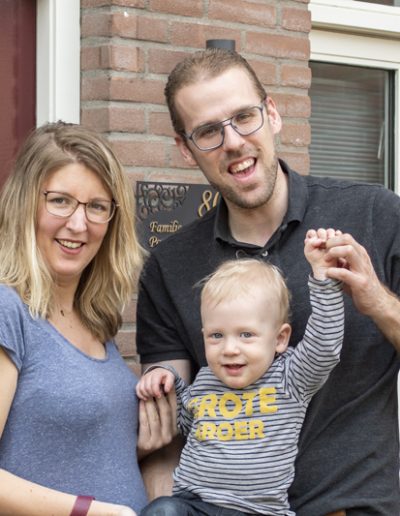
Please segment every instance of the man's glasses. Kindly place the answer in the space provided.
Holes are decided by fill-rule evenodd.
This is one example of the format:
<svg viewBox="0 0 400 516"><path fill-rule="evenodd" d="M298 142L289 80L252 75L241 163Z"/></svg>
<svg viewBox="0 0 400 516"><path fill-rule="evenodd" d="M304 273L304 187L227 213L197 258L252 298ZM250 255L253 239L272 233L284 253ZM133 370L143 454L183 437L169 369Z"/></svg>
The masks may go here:
<svg viewBox="0 0 400 516"><path fill-rule="evenodd" d="M75 212L79 205L83 205L84 207L87 220L93 223L106 223L111 220L114 215L117 206L114 200L93 199L85 203L79 201L75 198L65 193L53 191L45 191L43 193L46 199L46 208L49 213L55 216L63 218L68 218Z"/></svg>
<svg viewBox="0 0 400 516"><path fill-rule="evenodd" d="M199 150L206 151L215 149L223 145L225 136L225 132L224 128L229 124L240 136L248 136L259 130L264 124L264 102L258 106L249 107L231 117L219 122L210 124L206 124L197 128L190 134L183 134L186 138L192 141Z"/></svg>

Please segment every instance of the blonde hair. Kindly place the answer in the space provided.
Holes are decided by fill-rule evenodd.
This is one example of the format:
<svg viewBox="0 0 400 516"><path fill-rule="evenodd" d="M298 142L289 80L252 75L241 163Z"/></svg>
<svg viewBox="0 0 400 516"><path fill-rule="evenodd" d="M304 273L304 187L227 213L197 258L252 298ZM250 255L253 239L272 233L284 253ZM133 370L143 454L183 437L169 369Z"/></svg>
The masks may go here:
<svg viewBox="0 0 400 516"><path fill-rule="evenodd" d="M271 264L256 259L244 258L245 259L230 260L223 263L214 272L202 280L199 285L202 286L201 297L201 304L206 303L216 307L221 301L231 300L242 295L249 295L256 288L264 288L267 296L271 296L276 302L277 311L279 322L283 324L289 321L290 294L284 279L278 268Z"/></svg>
<svg viewBox="0 0 400 516"><path fill-rule="evenodd" d="M104 342L116 334L122 322L122 310L131 297L142 262L142 250L138 242L134 225L134 204L133 189L121 165L105 139L95 132L79 125L58 122L43 125L30 134L20 150L15 162L14 169L5 184L0 196L0 282L13 287L28 306L32 316L46 318L50 316L53 303L54 281L47 266L42 258L36 242L36 227L39 198L42 186L48 175L71 163L80 163L95 173L109 190L118 207L113 218L109 223L108 229L98 253L82 274L75 296L74 304L84 325L98 338Z"/></svg>

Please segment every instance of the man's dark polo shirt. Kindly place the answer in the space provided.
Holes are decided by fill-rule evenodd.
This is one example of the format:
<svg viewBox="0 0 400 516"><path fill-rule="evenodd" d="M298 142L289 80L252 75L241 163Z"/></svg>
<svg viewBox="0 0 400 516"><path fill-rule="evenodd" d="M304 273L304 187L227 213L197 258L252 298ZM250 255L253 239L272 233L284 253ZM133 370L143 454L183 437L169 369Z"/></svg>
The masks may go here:
<svg viewBox="0 0 400 516"><path fill-rule="evenodd" d="M142 363L150 363L162 360L190 359L195 373L205 362L199 307L199 289L193 286L211 272L224 260L245 256L255 256L275 264L283 272L292 295L291 310L292 335L291 346L301 340L310 311L307 277L311 269L304 256L304 240L307 229L331 227L349 233L367 249L378 277L395 293L400 294L400 198L380 185L369 185L298 175L280 162L289 179L289 207L281 226L263 248L235 241L230 235L225 203L221 203L217 208L159 244L147 261L140 281L137 321L137 344ZM359 314L349 298L345 297L345 337L341 360L322 389L315 396L309 408L300 439L295 481L291 489L291 504L298 516L319 516L345 507L349 516L381 515L392 516L400 514L399 485L399 458L396 383L399 362L395 351L370 319Z"/></svg>

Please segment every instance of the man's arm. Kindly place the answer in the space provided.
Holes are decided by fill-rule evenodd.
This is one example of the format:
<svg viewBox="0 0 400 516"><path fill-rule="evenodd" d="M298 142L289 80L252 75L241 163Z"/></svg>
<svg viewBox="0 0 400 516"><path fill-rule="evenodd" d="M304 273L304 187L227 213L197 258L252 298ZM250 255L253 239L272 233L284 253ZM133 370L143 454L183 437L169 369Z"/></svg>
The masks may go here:
<svg viewBox="0 0 400 516"><path fill-rule="evenodd" d="M334 237L327 244L328 252L326 257L346 260L346 267L341 269L328 269L328 276L343 282L345 291L350 294L357 309L363 314L370 317L389 341L393 344L397 351L400 352L400 301L398 297L379 281L366 249L361 245L348 233Z"/></svg>
<svg viewBox="0 0 400 516"><path fill-rule="evenodd" d="M179 435L168 445L143 459L140 464L145 486L150 500L163 495L171 495L173 482L172 475L179 461L180 454L184 444L184 439ZM191 369L189 360L173 360L169 361L160 361L158 364L167 364L172 366L186 383L190 383L191 379ZM145 364L141 367L143 371L152 365L156 364ZM173 395L172 391L169 396Z"/></svg>

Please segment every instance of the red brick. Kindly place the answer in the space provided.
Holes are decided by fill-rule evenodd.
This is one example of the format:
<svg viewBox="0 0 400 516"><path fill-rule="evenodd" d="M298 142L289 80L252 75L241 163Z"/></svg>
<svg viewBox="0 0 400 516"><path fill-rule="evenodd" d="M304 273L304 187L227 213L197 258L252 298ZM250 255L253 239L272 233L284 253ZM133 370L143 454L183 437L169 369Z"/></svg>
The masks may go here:
<svg viewBox="0 0 400 516"><path fill-rule="evenodd" d="M240 35L237 30L221 27L214 25L199 23L190 23L177 21L173 21L171 24L171 44L178 46L185 46L197 48L205 48L207 39L232 39L236 41L236 50L240 52Z"/></svg>
<svg viewBox="0 0 400 516"><path fill-rule="evenodd" d="M286 161L291 168L296 171L303 175L308 175L310 170L310 163L309 154L306 152L300 153L302 152L295 152L283 151L279 153L279 157Z"/></svg>
<svg viewBox="0 0 400 516"><path fill-rule="evenodd" d="M141 40L157 42L168 42L168 23L166 20L141 16L138 20L138 29L137 38Z"/></svg>
<svg viewBox="0 0 400 516"><path fill-rule="evenodd" d="M108 107L102 107L98 108L81 108L81 122L84 126L92 128L100 132L105 132L109 131L109 111Z"/></svg>
<svg viewBox="0 0 400 516"><path fill-rule="evenodd" d="M87 47L81 46L81 70L91 70L100 68L100 47L98 46L91 47Z"/></svg>
<svg viewBox="0 0 400 516"><path fill-rule="evenodd" d="M309 118L311 114L311 102L309 97L305 95L286 94L274 93L270 96L272 96L277 104L278 110L281 116L295 118Z"/></svg>
<svg viewBox="0 0 400 516"><path fill-rule="evenodd" d="M169 74L177 63L184 59L188 54L187 52L183 52L175 51L159 48L150 48L148 51L148 68L150 73Z"/></svg>
<svg viewBox="0 0 400 516"><path fill-rule="evenodd" d="M110 140L117 155L124 165L130 165L139 167L143 166L150 167L165 167L166 163L166 154L165 145L163 142L155 141L140 141L129 139L124 140L113 137Z"/></svg>
<svg viewBox="0 0 400 516"><path fill-rule="evenodd" d="M112 17L109 13L102 11L87 11L82 14L81 25L81 37L84 38L92 36L110 36L112 31L111 29L112 25Z"/></svg>
<svg viewBox="0 0 400 516"><path fill-rule="evenodd" d="M96 7L115 5L117 6L128 7L145 8L145 0L81 0L81 8Z"/></svg>
<svg viewBox="0 0 400 516"><path fill-rule="evenodd" d="M110 78L103 74L98 74L94 76L83 74L81 81L81 101L90 100L108 100L110 97Z"/></svg>
<svg viewBox="0 0 400 516"><path fill-rule="evenodd" d="M178 169L174 171L151 171L147 173L145 180L149 181L166 182L175 182L193 184L205 184L206 182L205 178L201 171L197 168L190 170L182 170Z"/></svg>
<svg viewBox="0 0 400 516"><path fill-rule="evenodd" d="M204 13L203 12L203 0L150 0L149 9L150 11L154 11L162 13L166 13L175 14L182 16L202 17Z"/></svg>
<svg viewBox="0 0 400 516"><path fill-rule="evenodd" d="M149 130L151 134L174 137L174 130L173 130L169 114L168 112L151 112L149 118Z"/></svg>
<svg viewBox="0 0 400 516"><path fill-rule="evenodd" d="M141 133L145 132L145 118L143 108L140 108L128 106L109 106L95 107L87 107L82 109L82 123L87 126L91 127L101 132L106 132L113 131L124 132Z"/></svg>
<svg viewBox="0 0 400 516"><path fill-rule="evenodd" d="M282 8L282 16L281 23L282 27L288 30L299 32L309 33L311 29L311 12L305 9Z"/></svg>
<svg viewBox="0 0 400 516"><path fill-rule="evenodd" d="M298 147L306 146L310 144L311 140L311 129L309 123L297 124L291 124L286 121L284 122L282 130L280 134L280 139L282 144L289 144Z"/></svg>
<svg viewBox="0 0 400 516"><path fill-rule="evenodd" d="M286 86L291 86L299 88L304 88L308 89L311 84L311 70L308 66L300 65L289 65L283 64L281 68L281 85Z"/></svg>
<svg viewBox="0 0 400 516"><path fill-rule="evenodd" d="M310 54L310 47L309 40L305 38L286 36L271 34L267 34L263 32L254 32L248 31L247 36L246 51L280 58L307 60L309 60Z"/></svg>
<svg viewBox="0 0 400 516"><path fill-rule="evenodd" d="M129 38L133 38L133 39L138 37L138 16L135 15L127 11L122 12L117 12L113 13L111 23L111 28L112 34L120 37Z"/></svg>
<svg viewBox="0 0 400 516"><path fill-rule="evenodd" d="M276 24L276 9L271 5L260 4L252 1L242 0L210 0L209 9L209 18L214 19L238 23L257 25L265 27L274 27Z"/></svg>
<svg viewBox="0 0 400 516"><path fill-rule="evenodd" d="M136 323L136 311L137 303L136 299L132 299L125 309L122 315L123 315L123 321L126 323L132 323L132 324Z"/></svg>
<svg viewBox="0 0 400 516"><path fill-rule="evenodd" d="M133 330L121 329L118 333L115 340L120 353L125 357L136 357L137 355L135 339L135 334Z"/></svg>
<svg viewBox="0 0 400 516"><path fill-rule="evenodd" d="M110 98L114 100L125 100L135 102L146 102L160 104L164 103L164 92L165 83L162 81L138 78L120 77L114 77L111 79L110 92Z"/></svg>
<svg viewBox="0 0 400 516"><path fill-rule="evenodd" d="M114 70L138 72L144 71L144 60L141 49L133 46L125 45L111 45L105 45L101 47L101 68L109 68Z"/></svg>
<svg viewBox="0 0 400 516"><path fill-rule="evenodd" d="M145 133L145 117L144 108L140 106L138 107L134 106L111 106L109 109L110 131L128 132L137 133Z"/></svg>
<svg viewBox="0 0 400 516"><path fill-rule="evenodd" d="M139 357L140 356L136 355L132 358L126 357L125 360L126 363L136 377L140 378L141 374L141 365L139 362Z"/></svg>
<svg viewBox="0 0 400 516"><path fill-rule="evenodd" d="M256 73L262 84L268 86L277 84L277 65L274 63L262 61L256 61L252 59L249 59L249 62Z"/></svg>
<svg viewBox="0 0 400 516"><path fill-rule="evenodd" d="M113 5L127 7L145 8L146 6L146 0L109 0L108 4L109 2Z"/></svg>

